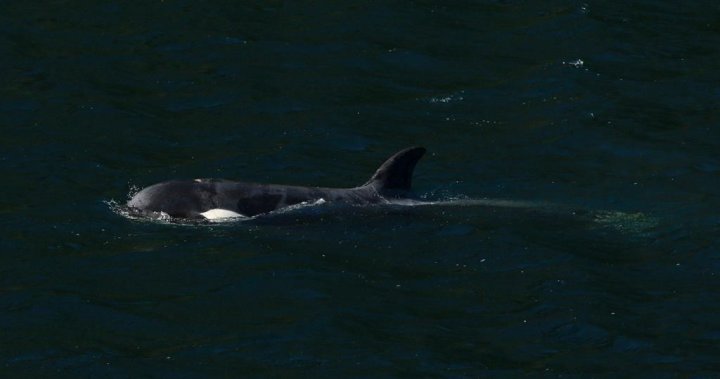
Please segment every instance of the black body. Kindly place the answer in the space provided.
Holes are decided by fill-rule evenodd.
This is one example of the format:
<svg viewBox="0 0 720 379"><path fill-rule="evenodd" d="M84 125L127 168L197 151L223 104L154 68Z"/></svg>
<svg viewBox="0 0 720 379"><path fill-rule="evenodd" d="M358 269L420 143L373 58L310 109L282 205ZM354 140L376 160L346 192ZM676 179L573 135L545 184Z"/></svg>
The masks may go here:
<svg viewBox="0 0 720 379"><path fill-rule="evenodd" d="M312 202L322 199L329 202L343 202L355 204L366 204L382 202L385 198L406 196L410 192L413 169L425 152L423 147L413 147L401 151L389 158L375 173L367 183L358 187L341 189L331 188L292 186L248 183L217 179L178 180L159 183L148 187L137 193L127 204L131 209L142 213L161 212L177 218L203 218L202 213L215 209L228 210L244 216L253 216L303 202Z"/></svg>

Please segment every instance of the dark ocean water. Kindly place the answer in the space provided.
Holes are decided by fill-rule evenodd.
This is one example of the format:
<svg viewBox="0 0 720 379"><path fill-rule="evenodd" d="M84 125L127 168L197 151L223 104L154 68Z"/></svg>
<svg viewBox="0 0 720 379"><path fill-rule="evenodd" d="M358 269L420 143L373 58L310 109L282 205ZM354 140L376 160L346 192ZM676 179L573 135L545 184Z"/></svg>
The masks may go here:
<svg viewBox="0 0 720 379"><path fill-rule="evenodd" d="M197 2L49 1L0 3L0 225L0 378L133 378L282 377L377 378L590 377L720 378L720 196L720 65L720 5L715 1L579 1ZM430 150L415 172L415 193L439 203L426 206L310 207L242 222L195 225L129 219L113 209L139 188L171 178L219 177L249 181L345 187L363 183L388 155L413 144Z"/></svg>

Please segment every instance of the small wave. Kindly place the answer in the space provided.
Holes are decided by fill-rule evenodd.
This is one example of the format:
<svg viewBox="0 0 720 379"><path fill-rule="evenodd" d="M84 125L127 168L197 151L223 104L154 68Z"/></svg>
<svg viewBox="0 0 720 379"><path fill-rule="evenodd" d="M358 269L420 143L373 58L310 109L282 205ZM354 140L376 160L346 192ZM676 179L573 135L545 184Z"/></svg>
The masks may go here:
<svg viewBox="0 0 720 379"><path fill-rule="evenodd" d="M245 216L229 217L214 219L195 219L175 218L164 212L141 212L118 202L114 199L103 201L113 213L132 220L141 221L147 221L174 224L182 224L195 225L242 222L270 216L296 212L305 209L322 205L327 202L322 198L315 201L311 201L303 202L275 210L270 212L249 217Z"/></svg>
<svg viewBox="0 0 720 379"><path fill-rule="evenodd" d="M109 208L112 212L118 215L134 221L142 221L169 224L179 224L194 225L208 223L209 220L192 220L177 218L175 218L164 212L141 212L127 206L127 205L119 203L116 200L112 199L110 200L103 201Z"/></svg>
<svg viewBox="0 0 720 379"><path fill-rule="evenodd" d="M171 216L164 212L141 213L131 208L124 204L119 204L116 200L113 199L109 200L103 201L110 209L113 213L132 220L151 221L156 221L170 223L174 220Z"/></svg>
<svg viewBox="0 0 720 379"><path fill-rule="evenodd" d="M579 59L577 59L570 61L565 61L561 62L565 65L568 65L576 68L580 68L584 66L584 62L583 60L578 58Z"/></svg>
<svg viewBox="0 0 720 379"><path fill-rule="evenodd" d="M594 214L594 220L597 224L612 228L613 229L625 234L642 235L654 230L659 224L659 220L642 212L599 211L595 211Z"/></svg>
<svg viewBox="0 0 720 379"><path fill-rule="evenodd" d="M114 200L104 202L114 213L132 220L146 221L173 224L200 225L230 224L258 220L276 221L280 219L302 217L321 217L329 213L346 213L350 207L356 210L364 208L370 209L399 207L403 208L420 207L479 207L491 209L495 212L502 209L523 211L524 214L545 214L549 217L560 216L581 221L588 221L599 227L611 229L627 235L641 236L647 234L659 224L657 219L641 212L625 212L610 210L593 210L546 202L503 199L472 198L461 195L446 196L432 199L422 198L407 198L387 199L385 203L363 205L336 203L329 203L323 199L303 202L266 213L250 217L232 217L209 220L191 220L172 217L164 212L140 212ZM512 217L525 217L520 214Z"/></svg>
<svg viewBox="0 0 720 379"><path fill-rule="evenodd" d="M461 197L440 200L426 201L419 201L414 205L428 205L451 206L469 207L474 206L496 207L507 208L548 208L553 207L553 204L541 202L500 199L486 199L488 198L477 199Z"/></svg>
<svg viewBox="0 0 720 379"><path fill-rule="evenodd" d="M453 102L459 102L464 100L464 91L461 91L447 95L431 97L428 101L433 104L447 104Z"/></svg>
<svg viewBox="0 0 720 379"><path fill-rule="evenodd" d="M542 213L550 215L567 217L572 219L589 221L599 227L611 229L626 235L641 236L650 234L659 224L659 219L655 217L642 212L625 212L614 210L597 210L570 206L565 204L549 203L549 202L483 198L478 199L460 196L434 200L416 200L404 199L392 200L390 204L401 206L428 206L451 207L480 207L511 210L512 209Z"/></svg>

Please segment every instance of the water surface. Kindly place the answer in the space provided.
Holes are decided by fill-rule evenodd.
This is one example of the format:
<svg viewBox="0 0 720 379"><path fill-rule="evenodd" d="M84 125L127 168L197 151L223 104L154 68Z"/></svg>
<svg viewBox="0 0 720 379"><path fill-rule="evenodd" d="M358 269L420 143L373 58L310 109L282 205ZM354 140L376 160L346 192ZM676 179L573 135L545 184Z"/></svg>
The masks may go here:
<svg viewBox="0 0 720 379"><path fill-rule="evenodd" d="M407 377L465 378L488 377L716 377L720 371L718 285L720 137L719 5L712 1L550 2L487 1L438 3L425 1L308 3L155 1L140 3L78 0L0 3L0 170L3 180L0 202L0 371L3 377ZM268 216L249 222L192 225L127 219L107 203L122 203L137 189L166 179L208 177L286 184L347 187L364 183L382 161L400 148L423 144L430 152L418 165L414 182L417 195L438 202L429 206L339 207L321 206Z"/></svg>

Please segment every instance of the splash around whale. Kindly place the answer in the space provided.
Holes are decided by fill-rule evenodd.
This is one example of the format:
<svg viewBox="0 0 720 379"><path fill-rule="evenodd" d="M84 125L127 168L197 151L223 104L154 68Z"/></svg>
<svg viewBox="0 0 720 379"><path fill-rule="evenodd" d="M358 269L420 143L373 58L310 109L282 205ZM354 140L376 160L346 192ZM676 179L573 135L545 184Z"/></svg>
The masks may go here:
<svg viewBox="0 0 720 379"><path fill-rule="evenodd" d="M127 202L127 207L132 213L142 215L165 215L177 219L200 220L212 220L254 216L302 204L321 202L332 202L350 204L374 204L386 202L390 199L404 199L410 197L413 171L417 163L427 150L422 147L410 147L398 152L386 160L366 183L360 186L349 188L332 188L250 183L219 179L174 180L158 183L142 189Z"/></svg>

